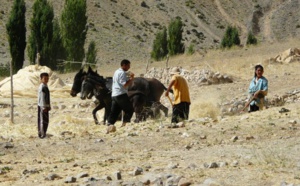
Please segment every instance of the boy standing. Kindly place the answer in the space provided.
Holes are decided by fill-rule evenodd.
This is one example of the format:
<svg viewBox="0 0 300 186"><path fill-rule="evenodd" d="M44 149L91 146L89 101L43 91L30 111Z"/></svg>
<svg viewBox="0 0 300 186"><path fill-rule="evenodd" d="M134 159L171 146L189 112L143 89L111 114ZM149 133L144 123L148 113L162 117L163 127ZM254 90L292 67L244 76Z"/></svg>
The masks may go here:
<svg viewBox="0 0 300 186"><path fill-rule="evenodd" d="M41 73L40 75L41 83L38 89L38 135L41 139L46 137L46 134L49 122L49 111L51 110L50 99L50 93L47 84L49 80L49 74L47 73Z"/></svg>

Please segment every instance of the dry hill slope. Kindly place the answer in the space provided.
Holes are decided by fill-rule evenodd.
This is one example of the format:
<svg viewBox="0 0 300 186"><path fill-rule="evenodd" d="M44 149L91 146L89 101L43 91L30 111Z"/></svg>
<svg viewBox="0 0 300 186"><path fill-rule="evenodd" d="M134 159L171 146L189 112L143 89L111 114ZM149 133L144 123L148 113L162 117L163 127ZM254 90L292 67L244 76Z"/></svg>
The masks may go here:
<svg viewBox="0 0 300 186"><path fill-rule="evenodd" d="M103 64L116 62L123 58L129 58L135 61L148 61L153 39L162 26L167 26L171 19L177 16L181 17L185 25L184 30L184 42L187 48L192 42L197 50L203 48L217 48L225 30L228 25L235 25L240 29L242 43L245 43L246 38L248 31L253 31L259 39L260 42L267 42L280 41L289 38L297 38L300 34L300 21L298 18L300 15L300 8L299 1L295 0L260 0L252 1L244 0L206 1L184 0L175 1L169 0L151 0L147 1L137 0L119 1L121 0L106 0L102 1L87 1L88 5L89 30L86 43L94 39L97 44L99 62ZM0 32L5 33L5 26L12 6L12 1L6 1L1 3L0 12ZM9 61L8 43L5 34L0 36L0 50L1 62L5 62ZM50 0L53 4L56 16L58 16L62 10L64 2L58 1ZM29 24L29 20L32 13L33 0L26 0L27 14L27 25ZM142 6L143 1L147 6Z"/></svg>

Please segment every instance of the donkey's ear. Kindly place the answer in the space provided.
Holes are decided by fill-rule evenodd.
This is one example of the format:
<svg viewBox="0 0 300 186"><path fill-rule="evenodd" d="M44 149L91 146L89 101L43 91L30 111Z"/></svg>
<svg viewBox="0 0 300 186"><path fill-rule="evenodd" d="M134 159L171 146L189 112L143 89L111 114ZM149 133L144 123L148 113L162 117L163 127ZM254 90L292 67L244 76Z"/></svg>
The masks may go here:
<svg viewBox="0 0 300 186"><path fill-rule="evenodd" d="M88 73L93 72L92 68L89 66L88 69Z"/></svg>

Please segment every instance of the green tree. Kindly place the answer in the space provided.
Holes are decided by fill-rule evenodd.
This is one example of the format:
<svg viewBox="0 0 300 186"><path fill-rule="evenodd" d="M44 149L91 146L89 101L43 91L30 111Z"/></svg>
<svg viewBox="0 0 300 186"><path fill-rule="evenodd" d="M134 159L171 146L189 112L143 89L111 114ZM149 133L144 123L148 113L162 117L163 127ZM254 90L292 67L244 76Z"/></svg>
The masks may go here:
<svg viewBox="0 0 300 186"><path fill-rule="evenodd" d="M65 0L65 4L64 9L62 13L61 20L61 31L63 40L63 44L66 51L67 60L74 61L82 62L85 56L84 46L87 32L87 26L86 28L87 22L86 9L87 5L86 4L86 0ZM74 64L70 64L65 67L67 71L72 71L81 68L81 64L76 63Z"/></svg>
<svg viewBox="0 0 300 186"><path fill-rule="evenodd" d="M12 59L13 73L15 73L23 67L25 50L26 46L26 25L25 16L26 10L25 1L23 0L14 0L14 2L13 7L11 11L10 16L6 25L6 29L8 37L9 46L10 48L10 52Z"/></svg>
<svg viewBox="0 0 300 186"><path fill-rule="evenodd" d="M88 50L86 56L86 61L87 63L96 64L97 60L96 58L97 56L97 52L96 45L95 41L91 41L88 47Z"/></svg>
<svg viewBox="0 0 300 186"><path fill-rule="evenodd" d="M222 40L221 45L222 48L226 48L226 47L230 48L234 45L240 45L240 41L238 29L236 27L228 26L225 32L225 34Z"/></svg>
<svg viewBox="0 0 300 186"><path fill-rule="evenodd" d="M28 54L31 64L34 64L36 60L36 54L39 53L40 55L40 65L46 65L50 67L50 68L54 66L51 65L52 55L51 50L51 44L53 36L53 24L54 14L52 4L51 6L47 0L36 0L33 6L33 15L31 19L30 25L31 33L29 40Z"/></svg>
<svg viewBox="0 0 300 186"><path fill-rule="evenodd" d="M246 44L249 45L256 45L257 44L257 40L253 33L251 31L248 35Z"/></svg>
<svg viewBox="0 0 300 186"><path fill-rule="evenodd" d="M156 60L160 60L164 58L168 53L168 47L167 34L167 30L164 26L162 31L157 33L154 41L153 42L152 50L151 55L152 58Z"/></svg>
<svg viewBox="0 0 300 186"><path fill-rule="evenodd" d="M64 59L65 59L65 50L63 46L59 23L57 19L54 19L53 24L53 35L51 45L51 53L49 66L51 69L58 70L57 63L59 58L61 60ZM59 69L62 70L64 69Z"/></svg>
<svg viewBox="0 0 300 186"><path fill-rule="evenodd" d="M168 51L171 56L174 55L182 53L184 53L184 44L180 41L182 41L183 25L183 24L180 18L175 18L177 19L172 20L169 25L168 30Z"/></svg>

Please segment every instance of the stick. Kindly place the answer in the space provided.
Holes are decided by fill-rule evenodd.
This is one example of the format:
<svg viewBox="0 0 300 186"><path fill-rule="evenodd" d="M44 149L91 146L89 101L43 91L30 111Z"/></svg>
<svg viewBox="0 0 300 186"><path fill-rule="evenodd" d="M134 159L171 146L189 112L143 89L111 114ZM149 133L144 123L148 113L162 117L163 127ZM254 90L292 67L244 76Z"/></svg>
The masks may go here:
<svg viewBox="0 0 300 186"><path fill-rule="evenodd" d="M169 94L167 97L169 101L173 108L173 104L171 98L170 99Z"/></svg>
<svg viewBox="0 0 300 186"><path fill-rule="evenodd" d="M252 96L248 102L246 104L244 108L243 106L243 109L239 112L243 112L250 104L254 99L256 97Z"/></svg>

